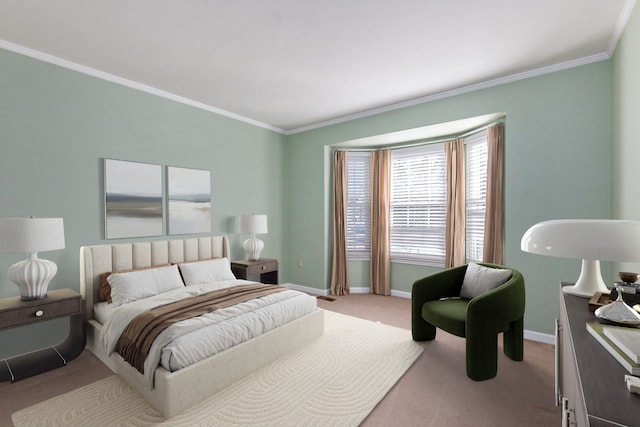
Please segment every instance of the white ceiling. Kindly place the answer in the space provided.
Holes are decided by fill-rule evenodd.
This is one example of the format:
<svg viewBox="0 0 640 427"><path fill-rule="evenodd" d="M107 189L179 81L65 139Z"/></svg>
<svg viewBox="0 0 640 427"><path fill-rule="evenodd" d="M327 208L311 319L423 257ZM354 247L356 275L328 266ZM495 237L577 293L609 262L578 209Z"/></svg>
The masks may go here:
<svg viewBox="0 0 640 427"><path fill-rule="evenodd" d="M447 0L179 0L55 0L0 0L0 47L286 133L295 132L445 96L609 58L635 4L635 0Z"/></svg>

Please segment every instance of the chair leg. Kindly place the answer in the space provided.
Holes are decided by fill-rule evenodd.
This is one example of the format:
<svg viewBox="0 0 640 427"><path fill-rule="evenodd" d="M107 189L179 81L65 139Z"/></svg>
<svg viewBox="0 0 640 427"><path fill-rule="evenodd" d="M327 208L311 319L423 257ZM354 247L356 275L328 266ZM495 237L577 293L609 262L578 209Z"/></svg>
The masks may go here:
<svg viewBox="0 0 640 427"><path fill-rule="evenodd" d="M495 377L497 373L497 334L494 332L483 332L477 333L477 331L472 334L468 334L466 338L466 366L467 376L471 379L477 381L484 381Z"/></svg>
<svg viewBox="0 0 640 427"><path fill-rule="evenodd" d="M515 361L523 361L523 348L524 346L523 341L524 319L518 319L518 320L511 322L509 326L509 330L503 334L503 341L504 353L511 359Z"/></svg>
<svg viewBox="0 0 640 427"><path fill-rule="evenodd" d="M436 327L427 322L422 318L421 311L414 308L412 311L412 336L414 341L426 341L435 339L436 333Z"/></svg>
<svg viewBox="0 0 640 427"><path fill-rule="evenodd" d="M420 322L416 322L419 324L413 323L412 326L412 335L414 341L427 341L435 339L436 333L436 327L423 320Z"/></svg>

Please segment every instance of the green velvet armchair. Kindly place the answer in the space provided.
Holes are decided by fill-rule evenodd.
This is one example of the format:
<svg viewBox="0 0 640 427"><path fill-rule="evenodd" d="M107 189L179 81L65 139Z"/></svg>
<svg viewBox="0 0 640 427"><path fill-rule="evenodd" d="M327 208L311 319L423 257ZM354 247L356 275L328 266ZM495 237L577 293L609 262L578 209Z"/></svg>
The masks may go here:
<svg viewBox="0 0 640 427"><path fill-rule="evenodd" d="M519 271L499 265L489 264L478 264L485 267L511 270L512 274L508 281L497 287L471 299L459 298L467 265L446 269L415 281L412 290L412 336L415 341L434 340L437 327L459 337L466 338L466 375L473 380L480 381L494 378L497 373L497 335L502 332L504 352L511 360L523 361L523 321L525 306L525 292L523 276Z"/></svg>

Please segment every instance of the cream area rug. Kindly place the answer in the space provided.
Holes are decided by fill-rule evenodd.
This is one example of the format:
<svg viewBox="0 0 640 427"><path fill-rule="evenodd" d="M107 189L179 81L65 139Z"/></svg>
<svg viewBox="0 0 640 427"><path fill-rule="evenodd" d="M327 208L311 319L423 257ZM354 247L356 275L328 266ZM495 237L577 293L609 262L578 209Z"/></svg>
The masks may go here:
<svg viewBox="0 0 640 427"><path fill-rule="evenodd" d="M115 375L21 410L11 416L16 427L39 426L228 426L241 425L264 426L356 426L365 418L423 351L423 345L412 341L410 331L328 311L325 314L325 334L313 342L258 371L179 415L166 420L132 389Z"/></svg>

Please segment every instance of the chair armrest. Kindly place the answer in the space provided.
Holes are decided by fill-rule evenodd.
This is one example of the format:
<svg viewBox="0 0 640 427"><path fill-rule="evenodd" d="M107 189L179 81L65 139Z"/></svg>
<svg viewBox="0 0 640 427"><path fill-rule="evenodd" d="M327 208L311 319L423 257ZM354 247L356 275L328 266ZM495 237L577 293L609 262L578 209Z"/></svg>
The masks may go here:
<svg viewBox="0 0 640 427"><path fill-rule="evenodd" d="M419 341L430 340L435 337L435 327L427 323L422 317L422 307L426 302L439 299L443 297L455 297L459 296L466 269L466 265L454 268L439 271L414 282L412 288L411 306L412 326L412 335L414 340Z"/></svg>
<svg viewBox="0 0 640 427"><path fill-rule="evenodd" d="M466 265L440 271L420 279L414 282L412 288L412 301L421 308L423 304L429 301L436 300L445 297L457 297L459 296L466 269Z"/></svg>
<svg viewBox="0 0 640 427"><path fill-rule="evenodd" d="M470 302L467 311L467 324L475 325L491 323L492 324L502 324L523 318L525 309L525 295L524 280L522 274L516 270L512 270L512 277L504 284L492 290L474 298Z"/></svg>

